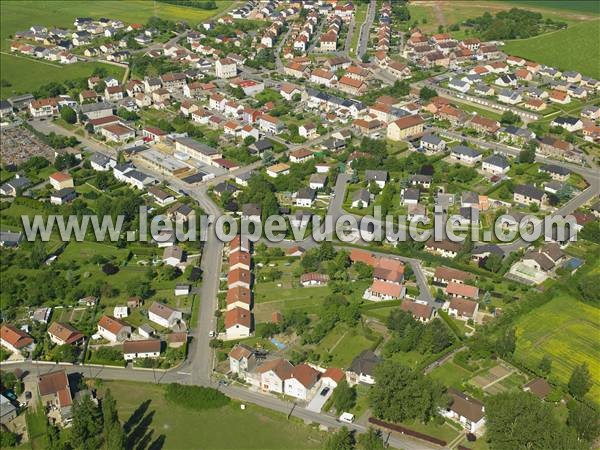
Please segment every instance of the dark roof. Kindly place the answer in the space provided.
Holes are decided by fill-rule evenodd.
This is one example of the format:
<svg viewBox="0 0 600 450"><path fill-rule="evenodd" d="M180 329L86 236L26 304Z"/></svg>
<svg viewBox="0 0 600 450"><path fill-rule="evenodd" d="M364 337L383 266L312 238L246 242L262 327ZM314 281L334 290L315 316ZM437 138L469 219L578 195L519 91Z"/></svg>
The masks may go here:
<svg viewBox="0 0 600 450"><path fill-rule="evenodd" d="M522 195L526 197L536 199L541 201L544 195L543 191L531 185L518 185L514 187L514 193Z"/></svg>
<svg viewBox="0 0 600 450"><path fill-rule="evenodd" d="M451 152L454 153L472 157L476 157L480 155L480 153L473 149L469 147L463 145L459 145L453 148L452 148Z"/></svg>
<svg viewBox="0 0 600 450"><path fill-rule="evenodd" d="M350 368L351 371L357 374L363 374L373 376L377 365L380 361L380 358L376 354L369 350L365 350L352 361Z"/></svg>
<svg viewBox="0 0 600 450"><path fill-rule="evenodd" d="M298 191L297 194L296 198L314 200L316 196L316 192L314 189L308 188L303 188Z"/></svg>
<svg viewBox="0 0 600 450"><path fill-rule="evenodd" d="M503 169L509 167L510 165L507 159L503 156L499 154L494 154L484 159L483 162Z"/></svg>
<svg viewBox="0 0 600 450"><path fill-rule="evenodd" d="M565 167L560 166L551 164L548 164L540 166L539 171L542 172L552 173L565 176L571 173L571 170Z"/></svg>
<svg viewBox="0 0 600 450"><path fill-rule="evenodd" d="M472 422L478 422L484 415L484 410L483 403L463 393L452 388L448 388L448 395L452 398L452 403L450 409L456 413Z"/></svg>

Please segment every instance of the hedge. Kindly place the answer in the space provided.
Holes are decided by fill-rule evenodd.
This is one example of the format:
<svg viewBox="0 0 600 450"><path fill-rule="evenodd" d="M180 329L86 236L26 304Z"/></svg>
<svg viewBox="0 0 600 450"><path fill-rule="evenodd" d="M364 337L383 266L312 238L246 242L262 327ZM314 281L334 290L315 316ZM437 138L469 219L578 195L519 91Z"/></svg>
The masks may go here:
<svg viewBox="0 0 600 450"><path fill-rule="evenodd" d="M215 389L198 386L189 386L176 383L170 383L165 388L165 396L166 400L187 408L199 411L203 410L220 408L228 404L230 400L227 396Z"/></svg>

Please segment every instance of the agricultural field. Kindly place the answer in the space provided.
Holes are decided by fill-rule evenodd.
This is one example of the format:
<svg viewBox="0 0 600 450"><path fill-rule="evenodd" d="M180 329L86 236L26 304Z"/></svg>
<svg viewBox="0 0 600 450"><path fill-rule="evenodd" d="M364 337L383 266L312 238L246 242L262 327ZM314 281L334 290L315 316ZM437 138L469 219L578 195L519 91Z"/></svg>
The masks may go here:
<svg viewBox="0 0 600 450"><path fill-rule="evenodd" d="M100 390L110 387L113 397L117 399L118 412L122 422L126 423L136 410L142 410L142 417L149 417L147 431L152 432L152 440L164 435L164 444L161 448L166 450L188 448L192 442L197 442L200 437L202 448L223 449L238 448L242 441L245 448L260 449L315 449L322 448L323 434L294 420L286 420L284 415L261 408L248 403L245 410L241 410L237 401L217 410L191 411L183 407L169 403L164 399L163 387L158 385L134 382L108 382L104 381ZM147 409L143 411L143 404L147 404ZM145 429L140 437L147 433Z"/></svg>
<svg viewBox="0 0 600 450"><path fill-rule="evenodd" d="M514 357L529 367L535 367L546 353L552 358L552 368L551 377L556 377L561 383L567 383L574 367L584 362L588 364L593 382L589 396L596 399L600 398L600 364L597 358L600 347L597 337L600 332L600 310L579 300L573 296L565 294L556 297L549 302L522 317L516 322L517 336L517 349Z"/></svg>
<svg viewBox="0 0 600 450"><path fill-rule="evenodd" d="M600 78L600 69L597 58L590 57L590 55L598 55L600 51L600 40L598 40L598 27L600 27L600 20L576 24L566 29L522 40L507 41L503 50L508 54L515 55L530 59L565 70L575 70L592 77Z"/></svg>

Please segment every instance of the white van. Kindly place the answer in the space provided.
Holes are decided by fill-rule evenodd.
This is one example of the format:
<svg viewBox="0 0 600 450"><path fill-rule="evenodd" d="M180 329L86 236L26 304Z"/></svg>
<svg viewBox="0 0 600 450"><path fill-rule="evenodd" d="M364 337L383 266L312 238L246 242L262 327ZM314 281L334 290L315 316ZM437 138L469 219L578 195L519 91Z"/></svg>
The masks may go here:
<svg viewBox="0 0 600 450"><path fill-rule="evenodd" d="M354 415L350 413L345 412L339 417L339 421L347 423L353 423L354 419Z"/></svg>

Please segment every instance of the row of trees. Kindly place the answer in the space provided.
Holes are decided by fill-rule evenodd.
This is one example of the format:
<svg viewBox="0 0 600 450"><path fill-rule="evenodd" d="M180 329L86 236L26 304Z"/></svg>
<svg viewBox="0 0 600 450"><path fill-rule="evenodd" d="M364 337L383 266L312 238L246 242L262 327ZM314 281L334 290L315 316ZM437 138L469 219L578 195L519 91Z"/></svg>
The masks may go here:
<svg viewBox="0 0 600 450"><path fill-rule="evenodd" d="M407 352L415 350L422 354L435 354L440 352L453 344L454 339L448 327L439 319L435 319L425 324L414 319L411 313L398 309L394 309L390 314L387 320L387 328L392 331L392 337L386 344L384 352L388 357L398 352Z"/></svg>

